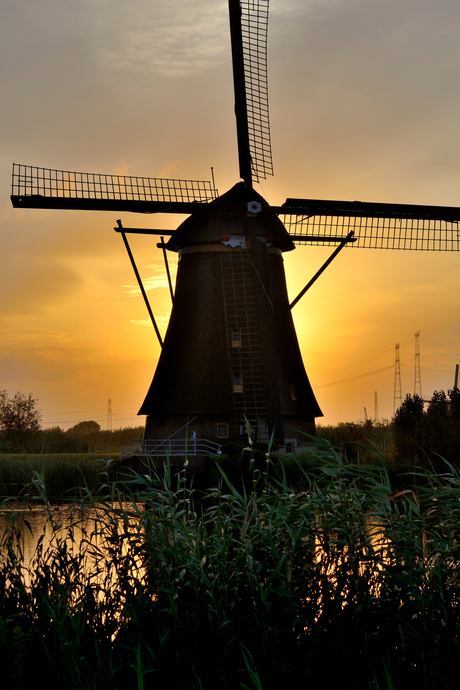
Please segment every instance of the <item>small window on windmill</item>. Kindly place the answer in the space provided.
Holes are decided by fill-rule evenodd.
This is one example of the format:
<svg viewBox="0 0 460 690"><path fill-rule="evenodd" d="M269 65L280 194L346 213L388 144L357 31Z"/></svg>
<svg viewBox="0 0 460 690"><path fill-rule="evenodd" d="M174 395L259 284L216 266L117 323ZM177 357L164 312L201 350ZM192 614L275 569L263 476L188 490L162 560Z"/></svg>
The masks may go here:
<svg viewBox="0 0 460 690"><path fill-rule="evenodd" d="M241 348L241 332L238 330L233 330L231 334L231 347L234 348Z"/></svg>
<svg viewBox="0 0 460 690"><path fill-rule="evenodd" d="M228 424L224 423L220 423L222 424L217 424L217 437L220 438L228 438Z"/></svg>
<svg viewBox="0 0 460 690"><path fill-rule="evenodd" d="M234 373L233 376L233 387L234 393L242 393L243 391L243 383L241 373Z"/></svg>

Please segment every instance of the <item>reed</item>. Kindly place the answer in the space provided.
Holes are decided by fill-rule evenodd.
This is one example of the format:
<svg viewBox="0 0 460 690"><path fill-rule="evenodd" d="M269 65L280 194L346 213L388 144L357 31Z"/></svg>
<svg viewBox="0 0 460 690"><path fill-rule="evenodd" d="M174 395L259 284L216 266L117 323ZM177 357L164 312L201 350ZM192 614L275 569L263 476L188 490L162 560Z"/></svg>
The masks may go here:
<svg viewBox="0 0 460 690"><path fill-rule="evenodd" d="M457 680L460 623L459 536L460 479L454 467L447 465L443 476L421 472L418 493L408 489L394 493L382 457L374 446L374 465L347 464L339 452L325 440L308 460L298 466L303 479L294 491L282 463L273 469L269 458L260 469L252 458L247 459L250 482L232 483L222 462L216 487L198 493L186 485L184 472L173 476L169 469L132 476L132 492L116 493L116 486L106 501L92 505L92 521L88 521L89 497L73 508L64 530L59 516L47 501L45 488L36 474L36 490L47 510L51 540L40 539L32 563L24 563L20 536L13 526L3 534L0 555L0 645L3 677L9 688L28 688L40 674L52 686L66 688L277 688L316 685L326 688L453 688Z"/></svg>
<svg viewBox="0 0 460 690"><path fill-rule="evenodd" d="M48 500L54 502L79 498L88 492L95 496L101 494L101 487L105 480L104 471L107 461L107 457L88 454L78 454L69 453L65 454L42 455L36 454L0 454L0 497L14 497L21 500L28 495L33 496L34 485L32 481L38 472L43 480Z"/></svg>

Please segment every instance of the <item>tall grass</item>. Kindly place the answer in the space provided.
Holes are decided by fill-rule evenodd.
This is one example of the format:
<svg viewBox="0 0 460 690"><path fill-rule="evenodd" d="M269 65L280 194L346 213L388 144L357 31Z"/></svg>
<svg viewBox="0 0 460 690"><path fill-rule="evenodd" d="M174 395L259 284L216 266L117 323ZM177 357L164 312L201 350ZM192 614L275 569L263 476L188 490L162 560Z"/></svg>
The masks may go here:
<svg viewBox="0 0 460 690"><path fill-rule="evenodd" d="M165 688L180 689L321 687L326 688L453 688L457 680L460 617L459 596L460 479L454 468L446 466L446 475L422 474L418 496L409 490L394 494L383 462L374 448L374 465L344 464L339 453L325 442L302 474L301 489L294 492L281 465L273 474L269 462L260 470L249 459L250 482L232 483L221 466L218 485L199 494L188 487L181 473L173 477L166 466L163 472L132 475L133 494L109 498L97 506L96 523L85 523L77 506L64 533L42 489L42 497L53 531L50 545L40 539L32 564L23 563L20 537L12 527L2 537L0 569L0 642L2 673L11 688L27 688L41 675L51 686L63 688Z"/></svg>
<svg viewBox="0 0 460 690"><path fill-rule="evenodd" d="M101 491L101 486L106 479L103 472L106 467L107 457L84 454L63 453L52 455L18 454L0 454L0 497L13 497L23 500L25 496L34 496L36 487L33 480L37 473L42 477L48 501L60 501L78 498L85 494L99 495Z"/></svg>

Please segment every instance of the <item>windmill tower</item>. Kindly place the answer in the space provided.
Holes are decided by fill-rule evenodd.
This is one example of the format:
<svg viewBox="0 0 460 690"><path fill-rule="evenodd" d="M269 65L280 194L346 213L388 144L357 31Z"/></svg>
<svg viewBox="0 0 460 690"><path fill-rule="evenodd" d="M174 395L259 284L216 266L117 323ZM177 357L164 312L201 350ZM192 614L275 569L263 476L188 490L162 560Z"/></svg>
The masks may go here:
<svg viewBox="0 0 460 690"><path fill-rule="evenodd" d="M314 431L314 418L321 415L304 368L289 306L284 273L282 253L294 249L293 244L283 225L261 197L241 182L209 206L216 209L216 215L193 215L180 226L167 244L168 249L179 252L180 259L171 319L153 381L140 412L148 415L146 433L149 438L161 438L172 434L193 416L200 416L193 424L201 438L234 438L245 434L245 417L260 440L267 440L272 433L283 446L286 435L292 438L295 428L310 434ZM247 213L248 199L260 208L253 216Z"/></svg>
<svg viewBox="0 0 460 690"><path fill-rule="evenodd" d="M309 286L344 247L365 248L458 251L460 247L457 231L460 209L450 208L288 198L282 206L269 206L254 189L254 184L273 172L268 111L266 56L269 0L229 0L229 9L240 182L220 197L210 182L172 180L67 172L14 164L12 198L14 207L103 210L112 212L177 213L190 215L183 224L158 246L165 251L177 252L180 258L170 322L164 341L156 328L162 349L157 368L140 413L147 415L146 437L162 438L189 433L215 441L238 440L244 431L244 419L248 419L262 441L272 435L278 443L301 444L306 432L313 432L315 418L321 414L304 368L292 319L292 310ZM333 246L334 253L295 299L288 301L282 255L299 244ZM123 227L120 221L116 230L121 232L134 266L126 235L140 229ZM140 232L163 236L165 231L153 229Z"/></svg>

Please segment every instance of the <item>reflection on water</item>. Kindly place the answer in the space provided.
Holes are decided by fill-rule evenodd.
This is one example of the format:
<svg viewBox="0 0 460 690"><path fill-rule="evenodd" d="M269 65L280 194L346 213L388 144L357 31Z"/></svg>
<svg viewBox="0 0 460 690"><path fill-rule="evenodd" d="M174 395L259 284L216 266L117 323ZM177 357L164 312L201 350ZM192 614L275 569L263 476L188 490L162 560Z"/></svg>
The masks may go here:
<svg viewBox="0 0 460 690"><path fill-rule="evenodd" d="M30 584L30 569L34 564L38 551L42 554L41 560L53 551L63 553L63 548L68 558L79 556L78 561L88 575L93 570L100 582L104 581L107 576L108 563L106 557L111 545L117 541L121 543L120 554L126 555L130 548L130 537L142 533L142 506L125 503L86 506L78 505L62 505L23 507L3 507L0 511L0 557L4 556L6 544L13 545L25 569L25 580ZM133 555L132 563L139 577L143 573L139 558ZM109 577L113 580L115 577L112 573Z"/></svg>
<svg viewBox="0 0 460 690"><path fill-rule="evenodd" d="M45 549L49 546L56 535L63 536L72 523L79 534L78 542L81 542L81 535L83 524L92 521L96 525L95 516L91 515L91 509L84 511L80 509L80 525L75 525L75 509L64 506L52 506L51 510L40 506L28 508L3 508L0 512L0 533L3 542L13 530L20 534L20 546L26 567L31 563L40 538L43 534L43 544Z"/></svg>

